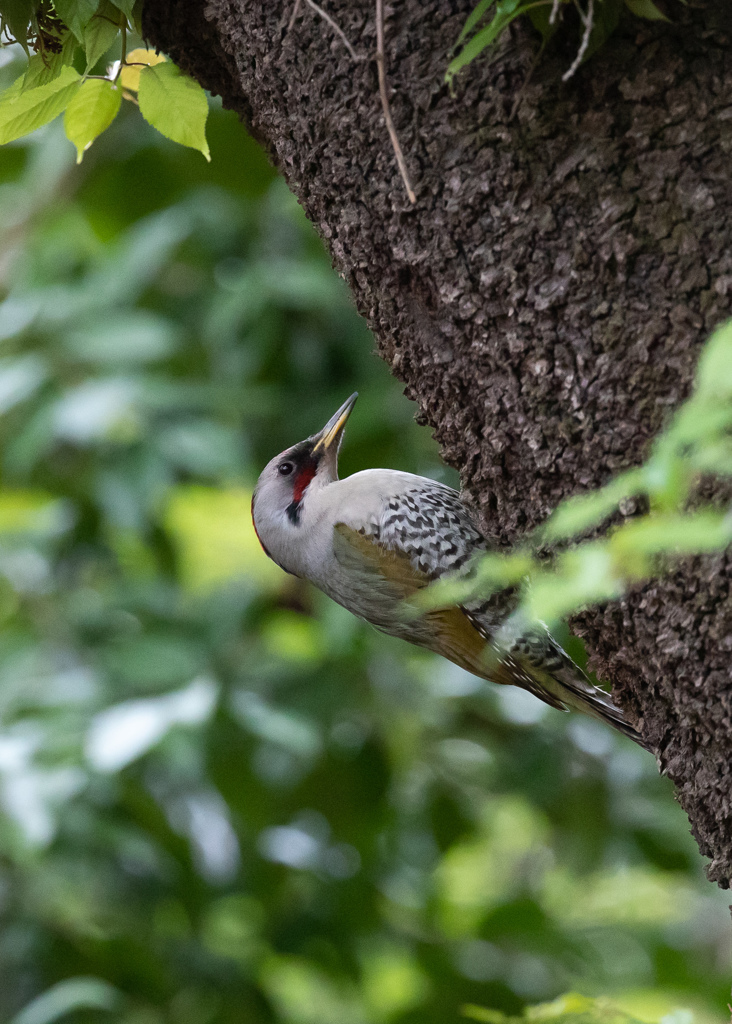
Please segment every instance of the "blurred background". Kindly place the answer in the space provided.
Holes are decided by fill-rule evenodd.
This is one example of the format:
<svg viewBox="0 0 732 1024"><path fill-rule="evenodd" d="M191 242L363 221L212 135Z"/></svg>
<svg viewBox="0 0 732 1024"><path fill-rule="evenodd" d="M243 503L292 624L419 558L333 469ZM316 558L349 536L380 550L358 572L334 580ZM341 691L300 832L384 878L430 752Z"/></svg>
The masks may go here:
<svg viewBox="0 0 732 1024"><path fill-rule="evenodd" d="M163 140L130 105L77 167L59 122L0 152L0 1021L39 1024L58 1019L126 1024L361 1024L457 1022L467 1002L511 1013L569 990L611 996L642 1020L656 1021L677 1008L674 1020L714 1024L728 1019L730 944L728 898L707 882L685 818L650 755L590 719L556 713L523 692L491 688L452 666L378 634L266 560L258 546L248 516L252 488L262 466L280 450L318 429L353 390L361 393L342 451L342 474L379 464L455 481L383 363L305 216L233 115L214 108L209 123L212 162Z"/></svg>

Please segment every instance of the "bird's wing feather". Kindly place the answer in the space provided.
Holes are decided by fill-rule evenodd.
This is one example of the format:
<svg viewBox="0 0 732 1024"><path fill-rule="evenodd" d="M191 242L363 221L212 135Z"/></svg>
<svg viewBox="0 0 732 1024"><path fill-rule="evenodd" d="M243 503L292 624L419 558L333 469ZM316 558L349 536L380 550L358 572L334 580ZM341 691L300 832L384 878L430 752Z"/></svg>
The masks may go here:
<svg viewBox="0 0 732 1024"><path fill-rule="evenodd" d="M373 537L364 535L343 523L338 523L334 529L334 548L337 560L352 572L368 573L375 592L383 593L387 588L391 597L403 603L429 584L431 578L415 567L409 555L400 550L386 547ZM486 640L472 625L461 608L457 607L428 611L412 622L422 644L479 676L486 678ZM496 682L513 682L497 665L497 674L490 676ZM408 609L404 609L407 622Z"/></svg>
<svg viewBox="0 0 732 1024"><path fill-rule="evenodd" d="M615 704L611 694L592 684L586 675L567 654L547 630L541 633L526 631L518 642L524 651L524 656L533 666L533 671L543 679L545 686L561 687L563 698L569 707L583 712L607 722L646 748L650 749L634 727L629 723L623 710Z"/></svg>
<svg viewBox="0 0 732 1024"><path fill-rule="evenodd" d="M427 576L414 567L408 555L397 549L384 547L376 538L364 534L341 522L334 526L334 550L337 561L345 568L362 572L367 570L373 577L373 581L381 590L385 585L401 600L407 599L428 584L429 580Z"/></svg>
<svg viewBox="0 0 732 1024"><path fill-rule="evenodd" d="M516 604L511 595L503 593L486 602L431 611L422 616L411 632L377 623L381 628L435 651L473 674L499 684L520 686L558 710L578 709L609 722L644 746L643 741L607 692L595 687L545 628L535 626L506 635L503 626ZM336 557L343 564L366 572L375 593L389 593L393 601L404 602L439 576L464 571L473 554L488 547L456 493L435 484L434 491L402 494L391 500L380 521L366 535L340 522L334 529Z"/></svg>
<svg viewBox="0 0 732 1024"><path fill-rule="evenodd" d="M465 571L472 556L488 546L459 496L453 489L431 481L425 481L422 485L393 496L384 505L378 522L370 524L370 533L386 548L399 550L408 556L415 568L432 580L449 573Z"/></svg>

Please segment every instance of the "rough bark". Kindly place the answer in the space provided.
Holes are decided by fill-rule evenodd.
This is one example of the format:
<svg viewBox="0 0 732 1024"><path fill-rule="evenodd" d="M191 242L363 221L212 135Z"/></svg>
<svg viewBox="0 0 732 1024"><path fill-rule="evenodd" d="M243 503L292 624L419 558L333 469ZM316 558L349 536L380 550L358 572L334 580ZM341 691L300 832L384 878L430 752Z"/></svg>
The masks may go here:
<svg viewBox="0 0 732 1024"><path fill-rule="evenodd" d="M416 206L409 205L390 145L377 93L374 0L322 0L363 59L354 61L330 27L303 1L292 31L286 28L296 0L154 0L145 6L148 37L238 113L269 152L322 235L377 339L381 354L405 384L484 517L488 537L505 545L539 522L567 495L598 486L645 455L648 443L689 389L700 344L732 305L732 60L728 0L709 0L693 8L674 7L675 25L629 20L568 85L560 77L575 56L569 44L545 55L526 80L538 46L530 31L520 28L492 55L479 58L458 81L454 96L442 85L446 56L474 0L401 0L386 10L386 54L393 115L417 193ZM729 600L732 565L726 556L701 561L614 604L579 615L573 625L584 637L596 665L661 754L714 880L726 888L732 875L732 607Z"/></svg>

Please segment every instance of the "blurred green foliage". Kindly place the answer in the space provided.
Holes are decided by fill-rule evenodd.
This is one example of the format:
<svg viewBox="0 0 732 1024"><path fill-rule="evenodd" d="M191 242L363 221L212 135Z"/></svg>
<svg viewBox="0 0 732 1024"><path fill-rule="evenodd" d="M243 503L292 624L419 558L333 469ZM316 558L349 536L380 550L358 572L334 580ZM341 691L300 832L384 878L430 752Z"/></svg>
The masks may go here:
<svg viewBox="0 0 732 1024"><path fill-rule="evenodd" d="M592 999L573 993L569 993L551 1002L529 1007L521 1014L513 1017L494 1010L476 1006L465 1007L464 1014L468 1019L489 1024L523 1024L528 1021L543 1022L554 1022L554 1024L635 1024L635 1019L605 999ZM665 1017L665 1024L679 1024L690 1019L689 1011L677 1011Z"/></svg>
<svg viewBox="0 0 732 1024"><path fill-rule="evenodd" d="M435 444L412 423L413 408L372 352L372 341L298 207L235 120L215 109L210 117L211 164L166 142L123 112L78 168L57 124L0 152L0 1020L23 1024L66 1020L123 1024L449 1024L468 1006L517 1017L525 1006L569 991L609 996L640 1020L657 1020L675 1007L690 1008L699 1024L722 1022L728 997L729 919L723 895L706 883L687 823L650 756L596 722L554 712L524 692L495 688L372 630L265 560L252 534L247 502L260 468L273 454L318 428L352 390L362 392L341 456L343 473L378 464L441 476Z"/></svg>
<svg viewBox="0 0 732 1024"><path fill-rule="evenodd" d="M17 61L16 78L0 92L0 146L26 136L62 115L65 134L77 149L77 162L120 113L123 98L137 105L144 119L168 139L200 151L207 160L211 158L205 132L209 104L202 87L163 56L142 47L141 0L0 0L0 46L23 50L29 59Z"/></svg>

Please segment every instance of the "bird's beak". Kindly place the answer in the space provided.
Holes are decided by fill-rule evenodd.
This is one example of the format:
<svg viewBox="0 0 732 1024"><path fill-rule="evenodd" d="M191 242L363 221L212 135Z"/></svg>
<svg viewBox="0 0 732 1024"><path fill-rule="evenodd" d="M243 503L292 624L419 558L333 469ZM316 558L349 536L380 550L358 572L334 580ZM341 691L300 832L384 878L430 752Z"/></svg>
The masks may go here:
<svg viewBox="0 0 732 1024"><path fill-rule="evenodd" d="M358 397L358 393L354 393L338 410L315 437L315 442L313 450L313 454L320 452L324 453L335 447L336 451L347 420L353 408Z"/></svg>

